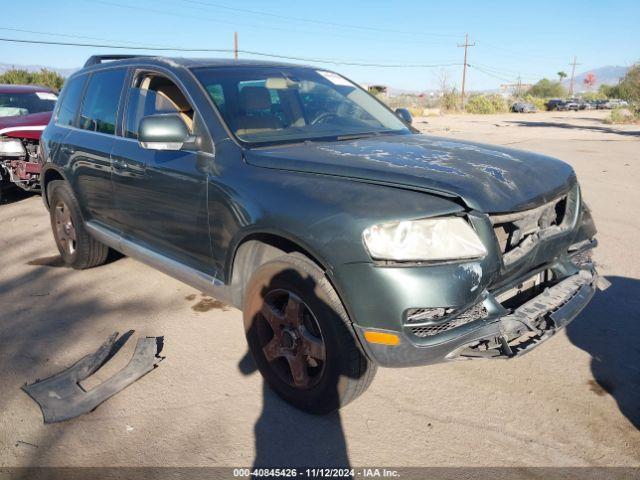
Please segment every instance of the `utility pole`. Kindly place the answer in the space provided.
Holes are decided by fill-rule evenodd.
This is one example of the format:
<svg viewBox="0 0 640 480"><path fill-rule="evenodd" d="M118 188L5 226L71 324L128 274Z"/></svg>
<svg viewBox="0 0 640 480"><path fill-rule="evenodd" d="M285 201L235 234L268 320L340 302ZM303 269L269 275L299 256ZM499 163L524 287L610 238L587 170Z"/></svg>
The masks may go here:
<svg viewBox="0 0 640 480"><path fill-rule="evenodd" d="M237 60L238 60L238 35L237 31L234 31L234 59Z"/></svg>
<svg viewBox="0 0 640 480"><path fill-rule="evenodd" d="M463 75L462 79L461 98L461 107L463 111L464 109L465 85L466 81L467 57L467 49L471 46L475 46L475 41L473 44L469 44L468 39L468 32L465 35L465 40L464 44L458 44L457 47L464 47L464 52Z"/></svg>
<svg viewBox="0 0 640 480"><path fill-rule="evenodd" d="M519 99L521 95L522 83L521 76L519 75L517 79L517 98Z"/></svg>
<svg viewBox="0 0 640 480"><path fill-rule="evenodd" d="M573 61L570 65L572 66L572 70L570 83L569 96L571 97L573 96L574 84L575 69L576 65L582 65L579 63L577 63L577 59L574 55L574 59Z"/></svg>

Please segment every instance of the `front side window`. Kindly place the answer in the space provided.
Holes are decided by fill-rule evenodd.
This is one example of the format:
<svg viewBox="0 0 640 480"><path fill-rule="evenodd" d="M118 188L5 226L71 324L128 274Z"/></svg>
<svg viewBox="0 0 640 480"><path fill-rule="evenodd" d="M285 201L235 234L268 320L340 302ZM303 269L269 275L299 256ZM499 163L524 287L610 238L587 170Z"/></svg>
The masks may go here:
<svg viewBox="0 0 640 480"><path fill-rule="evenodd" d="M344 136L386 133L409 133L408 128L395 115L367 93L345 78L331 72L300 67L212 67L194 69L194 73L216 105L227 125L237 138L250 144L280 143L319 139L325 140L338 139Z"/></svg>
<svg viewBox="0 0 640 480"><path fill-rule="evenodd" d="M120 96L126 73L124 69L98 71L91 76L84 98L79 121L79 128L109 134L115 134L116 119Z"/></svg>
<svg viewBox="0 0 640 480"><path fill-rule="evenodd" d="M72 126L74 123L76 115L81 99L82 92L84 87L86 76L82 75L68 80L62 92L62 97L58 108L56 121L59 125L68 126Z"/></svg>
<svg viewBox="0 0 640 480"><path fill-rule="evenodd" d="M144 74L138 76L134 82L134 87L130 89L125 116L125 136L131 138L137 138L140 120L144 117L149 115L175 113L181 117L191 132L193 132L194 110L178 86L170 80L163 76L155 74Z"/></svg>
<svg viewBox="0 0 640 480"><path fill-rule="evenodd" d="M8 93L0 93L0 117L19 116L27 115L37 113L53 111L57 98L56 94L44 91L42 92Z"/></svg>

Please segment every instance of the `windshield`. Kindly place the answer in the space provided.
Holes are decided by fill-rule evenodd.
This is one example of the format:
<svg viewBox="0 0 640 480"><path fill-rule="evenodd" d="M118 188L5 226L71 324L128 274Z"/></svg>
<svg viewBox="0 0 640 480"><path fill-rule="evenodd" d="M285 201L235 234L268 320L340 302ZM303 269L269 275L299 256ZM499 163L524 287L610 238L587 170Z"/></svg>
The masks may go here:
<svg viewBox="0 0 640 480"><path fill-rule="evenodd" d="M51 92L31 92L27 93L0 93L0 117L21 116L35 113L48 112L53 111L57 98L55 94Z"/></svg>
<svg viewBox="0 0 640 480"><path fill-rule="evenodd" d="M384 133L409 133L409 129L395 115L367 93L343 77L331 72L298 67L215 67L194 69L194 73L211 97L231 131L241 140L252 144L275 143L321 139L338 139L345 137Z"/></svg>

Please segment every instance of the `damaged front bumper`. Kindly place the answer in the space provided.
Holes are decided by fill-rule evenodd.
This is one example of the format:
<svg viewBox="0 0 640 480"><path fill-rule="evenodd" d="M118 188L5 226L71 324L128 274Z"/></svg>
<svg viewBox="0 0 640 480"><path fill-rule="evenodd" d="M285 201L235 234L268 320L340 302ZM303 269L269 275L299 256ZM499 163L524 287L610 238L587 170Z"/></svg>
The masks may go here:
<svg viewBox="0 0 640 480"><path fill-rule="evenodd" d="M508 358L523 354L549 338L575 318L589 302L593 296L598 284L606 281L593 270L579 270L578 272L566 278L515 309L510 313L499 318L499 322L490 325L495 329L488 337L470 343L450 353L447 358L464 357ZM496 301L494 296L488 301Z"/></svg>
<svg viewBox="0 0 640 480"><path fill-rule="evenodd" d="M446 329L436 330L427 328L428 323L405 323L401 342L395 347L370 343L365 345L368 355L381 366L395 367L425 365L455 359L480 358L511 358L524 354L551 337L576 317L589 302L598 287L605 289L608 283L603 277L599 277L593 265L589 262L579 267L567 259L536 270L496 291L485 291L480 302L465 311L473 313L471 317L465 318L464 313L458 316L452 314L453 319L448 322L441 322L433 325L447 325ZM364 341L364 329L356 326L356 334ZM520 299L525 294L525 300Z"/></svg>

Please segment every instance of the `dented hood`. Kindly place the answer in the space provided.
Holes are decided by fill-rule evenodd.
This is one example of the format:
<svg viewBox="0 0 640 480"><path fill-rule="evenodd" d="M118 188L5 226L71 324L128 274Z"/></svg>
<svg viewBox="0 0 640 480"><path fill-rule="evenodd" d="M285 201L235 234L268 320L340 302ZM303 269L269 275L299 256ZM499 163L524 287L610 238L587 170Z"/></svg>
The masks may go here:
<svg viewBox="0 0 640 480"><path fill-rule="evenodd" d="M431 192L442 195L460 198L471 208L490 213L507 212L527 209L548 201L568 190L575 182L575 175L571 167L557 159L524 151L416 134L376 136L364 139L330 142L307 142L299 144L259 148L245 151L245 159L250 164L262 167L338 176Z"/></svg>

